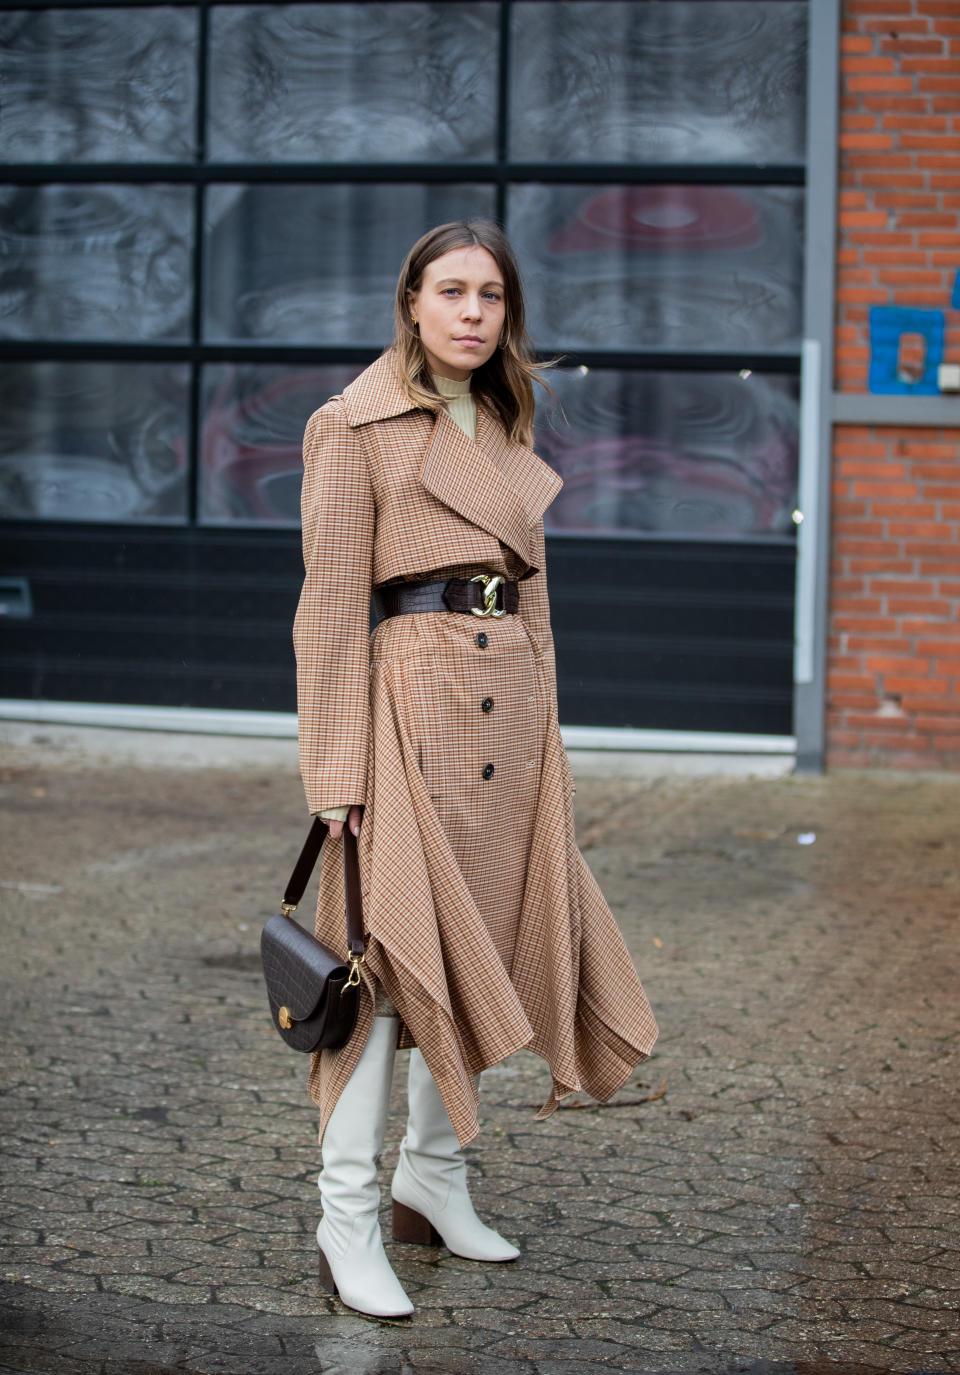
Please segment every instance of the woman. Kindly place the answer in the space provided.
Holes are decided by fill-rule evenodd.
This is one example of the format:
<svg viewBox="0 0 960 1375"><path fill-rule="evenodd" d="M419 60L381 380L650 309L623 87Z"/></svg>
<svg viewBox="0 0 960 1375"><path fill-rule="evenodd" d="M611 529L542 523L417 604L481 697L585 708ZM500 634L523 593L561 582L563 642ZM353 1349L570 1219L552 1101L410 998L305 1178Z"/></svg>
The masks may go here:
<svg viewBox="0 0 960 1375"><path fill-rule="evenodd" d="M549 1061L553 1087L539 1117L553 1113L559 1098L581 1088L604 1100L622 1084L655 1043L655 1022L619 931L574 842L571 777L557 725L554 661L544 568L543 513L563 484L531 450L535 364L527 338L520 278L509 243L495 224L473 221L439 226L414 244L399 275L394 346L309 420L304 441L303 540L306 577L296 619L301 769L310 811L327 819L333 840L347 823L358 836L367 942L357 1031L344 1048L315 1055L309 1085L321 1115L323 1217L318 1228L321 1278L349 1307L383 1317L413 1310L384 1253L379 1228L376 1159L382 1144L395 1049L410 1045L408 1124L392 1185L394 1239L444 1243L458 1255L495 1263L517 1258L517 1249L479 1221L470 1202L461 1147L476 1135L478 1073L525 1046ZM316 935L334 948L346 949L339 847L327 845L321 870ZM371 593L377 626L369 635Z"/></svg>

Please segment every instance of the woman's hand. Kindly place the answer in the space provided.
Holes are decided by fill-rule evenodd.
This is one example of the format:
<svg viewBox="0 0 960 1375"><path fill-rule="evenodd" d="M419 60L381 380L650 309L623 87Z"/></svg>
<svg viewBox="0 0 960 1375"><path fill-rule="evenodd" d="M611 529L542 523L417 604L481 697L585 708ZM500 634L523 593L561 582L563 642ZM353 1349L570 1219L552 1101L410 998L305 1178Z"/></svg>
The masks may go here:
<svg viewBox="0 0 960 1375"><path fill-rule="evenodd" d="M354 835L359 835L363 812L363 806L355 805L350 807L348 815L347 824ZM343 829L345 823L335 820L326 820L331 839L337 840L341 838Z"/></svg>

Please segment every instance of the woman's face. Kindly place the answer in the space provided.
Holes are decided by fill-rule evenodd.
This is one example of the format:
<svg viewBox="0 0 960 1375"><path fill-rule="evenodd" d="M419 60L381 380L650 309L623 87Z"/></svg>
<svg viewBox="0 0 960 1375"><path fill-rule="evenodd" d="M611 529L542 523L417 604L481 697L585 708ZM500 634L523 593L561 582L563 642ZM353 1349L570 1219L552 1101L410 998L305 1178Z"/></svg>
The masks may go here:
<svg viewBox="0 0 960 1375"><path fill-rule="evenodd" d="M505 318L505 296L502 276L494 257L483 247L471 246L452 250L431 262L425 270L419 291L407 295L412 316L416 319L428 364L433 373L458 381L466 381L473 371L488 361L497 348Z"/></svg>

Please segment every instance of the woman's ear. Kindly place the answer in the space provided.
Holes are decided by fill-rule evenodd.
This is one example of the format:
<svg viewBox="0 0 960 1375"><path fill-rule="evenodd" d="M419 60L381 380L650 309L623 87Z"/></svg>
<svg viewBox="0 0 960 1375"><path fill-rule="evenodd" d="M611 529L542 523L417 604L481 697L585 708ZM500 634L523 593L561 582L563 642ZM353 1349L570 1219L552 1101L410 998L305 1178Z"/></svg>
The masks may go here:
<svg viewBox="0 0 960 1375"><path fill-rule="evenodd" d="M412 323L417 324L416 307L416 294L412 291L408 291L406 295L408 310L411 317Z"/></svg>

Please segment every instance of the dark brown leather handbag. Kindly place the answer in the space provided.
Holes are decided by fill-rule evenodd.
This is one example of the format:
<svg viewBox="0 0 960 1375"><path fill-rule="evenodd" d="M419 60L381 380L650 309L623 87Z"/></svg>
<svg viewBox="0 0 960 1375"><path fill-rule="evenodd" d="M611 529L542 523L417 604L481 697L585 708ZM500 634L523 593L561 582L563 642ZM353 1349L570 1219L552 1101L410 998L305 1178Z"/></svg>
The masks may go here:
<svg viewBox="0 0 960 1375"><path fill-rule="evenodd" d="M311 829L285 891L280 913L268 920L261 933L261 959L273 1023L286 1043L297 1051L310 1052L325 1048L336 1049L346 1043L355 1028L359 1004L360 966L364 953L363 923L356 838L345 824L343 838L346 920L349 955L347 963L292 919L292 914L298 907L327 835L327 826L318 816Z"/></svg>

